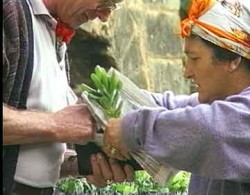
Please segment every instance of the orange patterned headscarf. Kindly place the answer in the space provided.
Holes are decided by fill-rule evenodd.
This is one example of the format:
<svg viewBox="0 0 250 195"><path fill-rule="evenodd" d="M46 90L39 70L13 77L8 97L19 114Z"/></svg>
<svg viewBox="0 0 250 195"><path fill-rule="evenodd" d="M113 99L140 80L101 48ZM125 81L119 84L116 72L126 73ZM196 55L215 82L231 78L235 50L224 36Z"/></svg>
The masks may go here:
<svg viewBox="0 0 250 195"><path fill-rule="evenodd" d="M188 14L188 18L184 19L181 23L182 30L181 33L182 37L188 37L192 33L197 35L221 47L225 48L234 52L250 60L250 0L192 0L191 6L190 6Z"/></svg>

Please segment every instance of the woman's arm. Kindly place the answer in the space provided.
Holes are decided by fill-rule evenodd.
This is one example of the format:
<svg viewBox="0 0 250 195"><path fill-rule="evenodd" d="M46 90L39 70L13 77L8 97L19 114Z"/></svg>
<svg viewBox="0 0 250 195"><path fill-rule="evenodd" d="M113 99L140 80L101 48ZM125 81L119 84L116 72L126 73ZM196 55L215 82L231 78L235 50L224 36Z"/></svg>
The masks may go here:
<svg viewBox="0 0 250 195"><path fill-rule="evenodd" d="M216 179L243 179L250 176L250 119L250 112L249 107L250 103L250 99L238 96L233 99L239 102L216 101L211 105L202 104L194 107L179 108L172 110L167 110L163 108L156 108L152 109L148 108L135 111L125 116L122 123L122 139L129 149L134 151L140 148L157 159L170 165L176 168L192 172L206 177L210 177Z"/></svg>
<svg viewBox="0 0 250 195"><path fill-rule="evenodd" d="M150 99L155 102L156 102L156 104L162 107L164 107L170 110L178 108L182 108L188 106L195 106L199 104L198 98L198 94L196 93L189 95L173 95L175 94L171 91L167 91L163 93L154 93L144 90L141 91Z"/></svg>

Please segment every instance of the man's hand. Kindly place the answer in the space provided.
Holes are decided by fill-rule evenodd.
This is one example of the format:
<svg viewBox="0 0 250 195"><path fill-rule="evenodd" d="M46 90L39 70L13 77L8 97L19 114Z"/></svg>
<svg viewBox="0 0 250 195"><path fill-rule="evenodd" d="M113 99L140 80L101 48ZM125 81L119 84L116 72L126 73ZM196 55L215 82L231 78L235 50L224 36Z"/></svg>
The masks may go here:
<svg viewBox="0 0 250 195"><path fill-rule="evenodd" d="M79 105L69 106L55 113L15 109L5 105L3 107L3 139L4 145L22 144L26 144L46 142L56 142L79 143L85 143L93 139L95 135L96 126L86 105L82 104L77 104Z"/></svg>
<svg viewBox="0 0 250 195"><path fill-rule="evenodd" d="M52 117L55 127L53 130L55 134L55 139L59 141L70 143L79 143L79 144L87 142L93 139L95 135L96 126L94 121L86 105L82 104L78 104L80 105L69 106L64 109L57 112Z"/></svg>
<svg viewBox="0 0 250 195"><path fill-rule="evenodd" d="M109 161L106 160L103 154L99 153L97 154L93 154L91 157L91 161L93 173L94 174L86 176L87 181L92 184L93 184L97 187L100 188L104 187L113 182L117 182L132 181L134 180L134 169L129 165L128 164L123 167L114 159L109 159Z"/></svg>
<svg viewBox="0 0 250 195"><path fill-rule="evenodd" d="M99 188L100 188L104 187L113 182L117 182L132 181L134 180L134 170L130 165L126 164L127 165L122 166L114 159L112 159L106 160L103 154L99 153L97 154L93 154L91 157L91 162L93 173L92 175L85 176L88 182L94 185ZM80 176L78 170L77 153L73 150L66 150L64 157L65 159L63 164L62 164L60 177L67 177L69 176L78 177ZM72 160L70 159L72 156Z"/></svg>

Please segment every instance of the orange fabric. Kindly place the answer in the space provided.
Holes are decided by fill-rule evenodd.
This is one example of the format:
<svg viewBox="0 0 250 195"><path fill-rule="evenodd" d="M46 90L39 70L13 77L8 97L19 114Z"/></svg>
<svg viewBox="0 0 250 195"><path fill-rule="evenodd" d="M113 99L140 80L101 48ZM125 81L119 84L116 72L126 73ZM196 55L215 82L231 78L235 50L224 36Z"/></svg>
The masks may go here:
<svg viewBox="0 0 250 195"><path fill-rule="evenodd" d="M191 6L189 10L189 18L192 19L196 19L200 16L205 12L214 4L215 0L193 0Z"/></svg>
<svg viewBox="0 0 250 195"><path fill-rule="evenodd" d="M181 21L181 36L183 37L187 37L190 35L192 27L194 24L199 25L199 26L204 28L218 36L235 42L240 43L245 46L250 47L250 42L249 44L248 38L243 39L245 38L237 37L239 36L227 32L208 24L202 22L198 20L199 16L200 16L204 13L214 4L215 0L193 0L189 10L188 18L185 19Z"/></svg>
<svg viewBox="0 0 250 195"><path fill-rule="evenodd" d="M182 37L186 37L190 35L192 27L195 21L196 22L198 17L200 16L205 12L212 6L215 1L216 0L193 0L188 12L189 12L188 17L189 18L184 19L181 23L182 30L181 33Z"/></svg>
<svg viewBox="0 0 250 195"><path fill-rule="evenodd" d="M215 34L220 37L222 37L232 41L240 43L245 46L250 47L250 43L245 40L238 37L237 36L227 32L215 27L205 23L199 22L201 21L196 20L196 22L195 23Z"/></svg>

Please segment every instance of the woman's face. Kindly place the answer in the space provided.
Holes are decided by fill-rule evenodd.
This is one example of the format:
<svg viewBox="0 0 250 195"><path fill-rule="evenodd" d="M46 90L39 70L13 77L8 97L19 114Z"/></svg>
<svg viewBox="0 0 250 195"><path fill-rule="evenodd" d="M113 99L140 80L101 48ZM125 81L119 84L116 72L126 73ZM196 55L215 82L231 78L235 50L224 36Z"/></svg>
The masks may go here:
<svg viewBox="0 0 250 195"><path fill-rule="evenodd" d="M229 95L230 87L230 76L228 70L228 62L221 62L215 59L212 49L208 46L198 37L190 37L185 39L184 51L187 56L187 60L184 66L184 76L187 78L192 79L192 81L195 85L199 94L198 98L201 103L211 103L215 100L220 100L224 99Z"/></svg>
<svg viewBox="0 0 250 195"><path fill-rule="evenodd" d="M111 13L111 9L107 7L108 8L102 7L104 8L98 8L100 5L100 0L54 0L53 2L52 11L54 16L58 18L63 22L73 28L77 28L82 24L94 19L98 18L102 21L106 21Z"/></svg>

